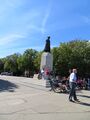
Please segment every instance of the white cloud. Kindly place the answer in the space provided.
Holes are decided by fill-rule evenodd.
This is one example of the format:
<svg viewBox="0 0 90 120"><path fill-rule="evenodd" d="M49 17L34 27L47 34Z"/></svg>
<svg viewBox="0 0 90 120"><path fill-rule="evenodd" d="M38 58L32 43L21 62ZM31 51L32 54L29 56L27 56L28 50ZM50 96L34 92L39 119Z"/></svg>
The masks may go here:
<svg viewBox="0 0 90 120"><path fill-rule="evenodd" d="M48 4L47 8L46 9L45 15L42 22L41 32L44 34L45 32L45 27L47 22L50 15L51 10L52 6L52 2L51 0Z"/></svg>
<svg viewBox="0 0 90 120"><path fill-rule="evenodd" d="M30 24L32 25L28 25L29 30L33 30L36 31L41 32L41 27L36 26L38 25Z"/></svg>
<svg viewBox="0 0 90 120"><path fill-rule="evenodd" d="M10 17L8 16L17 9L15 8L21 8L19 7L25 3L20 0L3 0L5 1L0 1L0 24L3 24L3 20L4 21L8 18L6 17ZM13 13L13 14L14 14L15 13Z"/></svg>
<svg viewBox="0 0 90 120"><path fill-rule="evenodd" d="M5 1L0 1L0 10L1 8L5 9L9 9L10 7L15 8L25 3L21 1L23 0L3 0Z"/></svg>
<svg viewBox="0 0 90 120"><path fill-rule="evenodd" d="M7 45L12 42L14 42L19 39L22 38L26 37L25 36L18 34L10 34L4 37L0 37L0 45Z"/></svg>
<svg viewBox="0 0 90 120"><path fill-rule="evenodd" d="M17 7L23 3L21 0L6 0L7 5L10 7Z"/></svg>
<svg viewBox="0 0 90 120"><path fill-rule="evenodd" d="M27 33L31 34L33 32L39 32L43 34L46 32L46 26L48 19L50 15L52 4L51 0L49 2L46 8L46 9L41 10L41 8L31 8L27 11L23 13L22 11L19 15L20 16L16 16L16 13L14 16L15 10L16 12L16 7L19 7L21 5L22 7L22 3L23 5L25 1L19 0L5 0L5 1L1 3L0 8L0 25L2 28L3 30L3 26L2 26L5 22L4 30L6 26L6 28L6 30L8 26L10 23L10 29L8 27L8 31L11 32L11 30L14 32L18 32L22 33L23 32L25 34L29 34ZM7 38L9 42L10 41L12 41L8 39L9 36L10 38L10 35L7 35L7 37L1 38L0 39L5 39ZM4 42L0 43L0 46L2 43L6 43ZM11 20L11 25L10 22ZM6 20L7 18L7 22ZM9 22L9 18L10 20Z"/></svg>

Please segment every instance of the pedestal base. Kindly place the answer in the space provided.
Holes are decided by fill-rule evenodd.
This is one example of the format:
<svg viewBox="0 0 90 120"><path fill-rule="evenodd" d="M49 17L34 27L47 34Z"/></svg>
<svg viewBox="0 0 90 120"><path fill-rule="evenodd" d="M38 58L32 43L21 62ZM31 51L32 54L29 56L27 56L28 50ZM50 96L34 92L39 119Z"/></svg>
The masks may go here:
<svg viewBox="0 0 90 120"><path fill-rule="evenodd" d="M42 54L41 61L40 70L47 68L51 71L52 71L53 67L53 57L51 53L45 52Z"/></svg>

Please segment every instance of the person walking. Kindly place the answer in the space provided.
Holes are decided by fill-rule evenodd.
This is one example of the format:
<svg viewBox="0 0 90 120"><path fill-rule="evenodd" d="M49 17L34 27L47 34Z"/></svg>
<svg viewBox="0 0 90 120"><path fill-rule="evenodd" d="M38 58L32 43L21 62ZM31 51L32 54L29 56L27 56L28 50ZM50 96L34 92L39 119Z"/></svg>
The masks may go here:
<svg viewBox="0 0 90 120"><path fill-rule="evenodd" d="M70 87L69 100L69 101L73 102L76 101L80 101L77 99L76 92L76 82L77 78L76 73L77 73L77 69L73 69L71 73L70 74L69 81ZM72 99L73 97L74 101Z"/></svg>

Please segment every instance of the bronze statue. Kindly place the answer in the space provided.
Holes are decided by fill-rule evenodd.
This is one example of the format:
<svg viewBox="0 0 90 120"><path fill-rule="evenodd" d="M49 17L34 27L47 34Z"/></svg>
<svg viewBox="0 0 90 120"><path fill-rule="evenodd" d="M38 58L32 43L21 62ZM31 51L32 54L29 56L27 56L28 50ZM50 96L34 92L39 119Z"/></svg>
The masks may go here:
<svg viewBox="0 0 90 120"><path fill-rule="evenodd" d="M48 36L48 39L46 40L45 49L44 47L44 52L50 52L50 36Z"/></svg>

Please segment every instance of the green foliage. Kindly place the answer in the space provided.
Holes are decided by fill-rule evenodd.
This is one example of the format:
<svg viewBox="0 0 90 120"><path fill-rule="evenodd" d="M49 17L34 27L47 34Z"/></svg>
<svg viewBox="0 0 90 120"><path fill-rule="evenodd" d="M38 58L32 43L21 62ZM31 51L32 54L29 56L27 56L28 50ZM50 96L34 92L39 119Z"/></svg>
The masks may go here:
<svg viewBox="0 0 90 120"><path fill-rule="evenodd" d="M53 68L56 74L60 74L62 76L68 76L69 74L69 69L76 68L78 69L78 72L80 76L85 76L89 74L90 76L90 42L84 40L84 41L79 40L75 40L73 41L72 41L64 43L60 43L60 46L58 47L54 47L51 51L53 55ZM37 50L31 49L27 49L23 54L23 55L18 54L14 54L2 59L0 59L0 72L5 71L9 71L15 73L17 75L23 75L25 71L28 71L30 75L30 72L34 72L32 73L39 71L40 67L40 66L42 51L40 52L35 51Z"/></svg>
<svg viewBox="0 0 90 120"><path fill-rule="evenodd" d="M18 68L19 74L22 75L24 74L25 69L24 64L24 60L23 55L20 55L17 60Z"/></svg>
<svg viewBox="0 0 90 120"><path fill-rule="evenodd" d="M59 47L58 46L57 51L56 53L54 47L53 49L54 53L53 55L55 59L54 60L54 66L58 74L63 75L61 76L68 75L68 70L73 68L77 68L79 72L80 77L81 76L85 76L85 74L87 74L90 70L90 43L86 41L76 40L73 41L65 43L61 43ZM56 65L58 66L55 66Z"/></svg>
<svg viewBox="0 0 90 120"><path fill-rule="evenodd" d="M0 74L3 70L4 72L4 63L3 59L0 59Z"/></svg>
<svg viewBox="0 0 90 120"><path fill-rule="evenodd" d="M32 49L28 49L24 52L23 57L23 61L22 59L23 63L24 70L29 72L29 76L32 75L33 75L33 74L36 70L37 68L36 67L35 60L37 57L38 52L35 50Z"/></svg>
<svg viewBox="0 0 90 120"><path fill-rule="evenodd" d="M52 52L53 56L53 69L57 74L59 71L58 72L59 68L59 51L58 47L54 47L51 52Z"/></svg>
<svg viewBox="0 0 90 120"><path fill-rule="evenodd" d="M41 58L42 52L38 52L34 61L35 71L38 72L40 68Z"/></svg>
<svg viewBox="0 0 90 120"><path fill-rule="evenodd" d="M12 72L16 74L18 71L18 65L17 60L19 56L19 54L15 54L11 55L7 57L6 58L4 66L4 71L7 71Z"/></svg>

